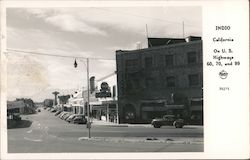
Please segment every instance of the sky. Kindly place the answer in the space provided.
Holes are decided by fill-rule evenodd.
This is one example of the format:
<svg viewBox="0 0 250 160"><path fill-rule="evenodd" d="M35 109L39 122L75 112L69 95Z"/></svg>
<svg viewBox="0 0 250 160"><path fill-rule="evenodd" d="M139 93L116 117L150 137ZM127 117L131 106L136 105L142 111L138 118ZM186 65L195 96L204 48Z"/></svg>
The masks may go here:
<svg viewBox="0 0 250 160"><path fill-rule="evenodd" d="M7 8L7 48L10 49L55 55L72 56L70 58L51 56L38 55L16 52L9 52L7 56L8 64L7 72L8 100L13 100L16 98L30 98L36 101L42 101L46 98L53 98L52 92L56 90L60 92L61 95L70 93L82 87L86 87L86 60L77 57L99 58L90 60L89 66L90 70L90 76L94 76L99 79L116 71L115 50L132 50L136 49L136 44L141 43L143 48L147 48L147 37L157 37L162 38L166 37L177 38L183 38L183 21L185 38L190 35L197 36L202 36L202 12L200 7L118 7L114 8L100 7L87 7L85 8ZM74 62L76 59L78 66L74 69ZM146 31L146 24L148 29L148 34Z"/></svg>

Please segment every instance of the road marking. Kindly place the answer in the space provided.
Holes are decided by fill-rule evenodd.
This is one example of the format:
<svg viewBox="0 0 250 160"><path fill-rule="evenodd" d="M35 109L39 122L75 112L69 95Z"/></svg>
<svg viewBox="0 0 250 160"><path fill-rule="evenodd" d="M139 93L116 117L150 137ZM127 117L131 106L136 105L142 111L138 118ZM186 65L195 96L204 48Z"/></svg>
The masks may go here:
<svg viewBox="0 0 250 160"><path fill-rule="evenodd" d="M40 139L32 139L25 137L23 138L26 140L27 140L35 142L42 142L42 140Z"/></svg>
<svg viewBox="0 0 250 160"><path fill-rule="evenodd" d="M124 131L107 131L99 130L95 130L95 132L100 132L113 133L124 133Z"/></svg>
<svg viewBox="0 0 250 160"><path fill-rule="evenodd" d="M34 130L30 129L32 130L27 131L27 133L30 133Z"/></svg>

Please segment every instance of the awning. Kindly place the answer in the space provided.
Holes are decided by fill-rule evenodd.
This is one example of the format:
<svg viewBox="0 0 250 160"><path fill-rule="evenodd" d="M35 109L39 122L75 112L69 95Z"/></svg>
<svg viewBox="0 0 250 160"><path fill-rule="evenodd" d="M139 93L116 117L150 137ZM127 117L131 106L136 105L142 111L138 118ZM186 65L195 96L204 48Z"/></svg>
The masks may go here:
<svg viewBox="0 0 250 160"><path fill-rule="evenodd" d="M204 99L202 98L190 98L191 101L202 101Z"/></svg>
<svg viewBox="0 0 250 160"><path fill-rule="evenodd" d="M184 109L184 105L166 105L168 106L160 107L154 107L148 106L142 107L142 111L165 111L172 110L177 109L175 110L180 109Z"/></svg>
<svg viewBox="0 0 250 160"><path fill-rule="evenodd" d="M184 109L184 105L167 105L167 108L170 109Z"/></svg>
<svg viewBox="0 0 250 160"><path fill-rule="evenodd" d="M93 105L102 105L102 102L100 101L93 101L95 102L91 102L88 104Z"/></svg>
<svg viewBox="0 0 250 160"><path fill-rule="evenodd" d="M203 110L203 106L199 105L200 106L190 106L190 110L193 111L202 111Z"/></svg>
<svg viewBox="0 0 250 160"><path fill-rule="evenodd" d="M99 105L94 105L93 107L92 105L92 110L98 110L103 109L107 109L107 106Z"/></svg>
<svg viewBox="0 0 250 160"><path fill-rule="evenodd" d="M108 101L102 101L103 104L117 104L117 101L115 100L112 100Z"/></svg>
<svg viewBox="0 0 250 160"><path fill-rule="evenodd" d="M142 107L142 111L166 111L169 110L165 107Z"/></svg>
<svg viewBox="0 0 250 160"><path fill-rule="evenodd" d="M165 103L168 101L165 99L159 99L155 100L141 100L141 103Z"/></svg>
<svg viewBox="0 0 250 160"><path fill-rule="evenodd" d="M64 104L63 107L72 108L70 107L73 107L68 104Z"/></svg>

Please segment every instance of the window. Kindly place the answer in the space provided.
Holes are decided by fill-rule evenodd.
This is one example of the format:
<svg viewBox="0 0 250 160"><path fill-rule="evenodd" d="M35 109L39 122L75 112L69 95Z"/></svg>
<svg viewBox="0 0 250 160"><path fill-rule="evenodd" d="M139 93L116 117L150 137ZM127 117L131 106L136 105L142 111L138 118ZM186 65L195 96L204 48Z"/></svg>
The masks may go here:
<svg viewBox="0 0 250 160"><path fill-rule="evenodd" d="M199 85L199 74L192 74L194 75L189 75L189 86L195 86Z"/></svg>
<svg viewBox="0 0 250 160"><path fill-rule="evenodd" d="M126 60L125 62L126 68L132 68L137 66L138 64L138 60L136 59L129 59L131 60Z"/></svg>
<svg viewBox="0 0 250 160"><path fill-rule="evenodd" d="M188 52L187 55L188 64L193 64L197 63L197 57L196 52Z"/></svg>
<svg viewBox="0 0 250 160"><path fill-rule="evenodd" d="M140 80L136 78L133 78L133 82L132 80L133 84L133 85L135 89L139 89L140 87Z"/></svg>
<svg viewBox="0 0 250 160"><path fill-rule="evenodd" d="M175 77L173 76L168 77L166 79L167 83L167 87L175 87Z"/></svg>
<svg viewBox="0 0 250 160"><path fill-rule="evenodd" d="M167 55L166 54L165 59L166 66L173 66L174 64L174 59L173 55Z"/></svg>
<svg viewBox="0 0 250 160"><path fill-rule="evenodd" d="M145 79L146 87L149 88L153 88L154 87L154 83L153 78L147 78Z"/></svg>
<svg viewBox="0 0 250 160"><path fill-rule="evenodd" d="M127 79L125 82L126 86L126 91L129 92L133 89L133 85L131 81L132 80Z"/></svg>
<svg viewBox="0 0 250 160"><path fill-rule="evenodd" d="M151 57L146 57L145 60L145 67L148 68L152 67L153 65L153 58Z"/></svg>

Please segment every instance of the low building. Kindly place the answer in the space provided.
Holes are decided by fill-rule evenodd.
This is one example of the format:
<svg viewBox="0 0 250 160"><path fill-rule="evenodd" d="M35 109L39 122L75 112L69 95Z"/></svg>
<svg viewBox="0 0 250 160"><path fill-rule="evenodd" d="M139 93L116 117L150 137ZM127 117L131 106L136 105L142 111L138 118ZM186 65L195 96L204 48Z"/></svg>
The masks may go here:
<svg viewBox="0 0 250 160"><path fill-rule="evenodd" d="M7 114L10 115L19 114L17 115L31 114L35 113L35 107L28 103L24 103L27 101L21 100L17 100L15 101L7 101Z"/></svg>
<svg viewBox="0 0 250 160"><path fill-rule="evenodd" d="M111 122L118 123L118 110L117 91L117 87L116 72L115 72L111 74L102 79L96 80L92 77L91 82L90 84L95 87L92 87L90 95L91 95L90 102L90 107L91 113L93 118L100 120Z"/></svg>
<svg viewBox="0 0 250 160"><path fill-rule="evenodd" d="M75 114L86 114L86 107L84 105L84 100L82 90L79 90L77 91L73 94L71 96L68 101L71 108L72 108L72 112Z"/></svg>

